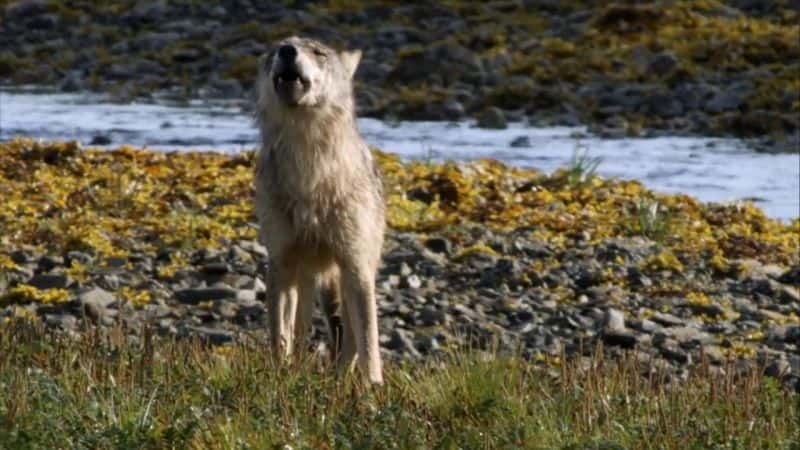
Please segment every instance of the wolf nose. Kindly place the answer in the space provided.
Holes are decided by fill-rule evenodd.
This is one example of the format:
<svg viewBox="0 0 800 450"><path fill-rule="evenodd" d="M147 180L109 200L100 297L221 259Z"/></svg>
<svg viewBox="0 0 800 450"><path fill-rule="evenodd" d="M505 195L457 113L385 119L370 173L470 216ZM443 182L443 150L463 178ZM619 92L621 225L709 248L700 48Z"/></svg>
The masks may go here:
<svg viewBox="0 0 800 450"><path fill-rule="evenodd" d="M278 55L282 60L291 61L295 59L297 55L297 51L295 47L291 45L282 45L278 50Z"/></svg>

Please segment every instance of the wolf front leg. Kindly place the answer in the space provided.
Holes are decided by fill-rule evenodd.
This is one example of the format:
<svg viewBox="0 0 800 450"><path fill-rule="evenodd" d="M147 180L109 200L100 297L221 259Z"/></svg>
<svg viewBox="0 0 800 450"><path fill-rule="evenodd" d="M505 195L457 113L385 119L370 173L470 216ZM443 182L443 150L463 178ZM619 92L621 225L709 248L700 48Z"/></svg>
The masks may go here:
<svg viewBox="0 0 800 450"><path fill-rule="evenodd" d="M370 266L362 265L346 265L342 270L342 284L344 308L346 316L344 327L350 327L358 358L359 368L371 383L382 384L383 380L379 343L377 311L377 306L374 289L374 281L375 271ZM348 341L346 337L341 357L346 357Z"/></svg>
<svg viewBox="0 0 800 450"><path fill-rule="evenodd" d="M277 260L270 264L267 277L268 283L267 288L268 316L273 355L282 359L288 357L293 352L293 338L297 314L298 300L296 281L296 271L294 267L288 267Z"/></svg>
<svg viewBox="0 0 800 450"><path fill-rule="evenodd" d="M307 262L304 267L299 268L297 306L294 333L294 348L299 351L303 351L307 348L312 329L312 320L314 307L319 297L323 295L324 285L324 275L316 264L310 264Z"/></svg>

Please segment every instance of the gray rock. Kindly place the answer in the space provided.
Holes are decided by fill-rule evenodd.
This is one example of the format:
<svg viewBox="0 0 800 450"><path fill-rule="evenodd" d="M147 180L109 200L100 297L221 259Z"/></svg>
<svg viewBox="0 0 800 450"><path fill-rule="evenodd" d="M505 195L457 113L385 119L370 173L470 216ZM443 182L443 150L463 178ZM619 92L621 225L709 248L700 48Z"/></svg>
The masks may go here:
<svg viewBox="0 0 800 450"><path fill-rule="evenodd" d="M605 312L604 321L604 327L605 331L610 331L617 332L622 331L626 329L625 322L625 316L623 312L616 309L610 308Z"/></svg>
<svg viewBox="0 0 800 450"><path fill-rule="evenodd" d="M448 239L440 237L434 237L427 239L424 243L425 247L431 251L437 254L443 254L447 255L451 254L452 250L452 244Z"/></svg>
<svg viewBox="0 0 800 450"><path fill-rule="evenodd" d="M257 290L243 289L236 292L236 301L242 304L251 304L257 302Z"/></svg>
<svg viewBox="0 0 800 450"><path fill-rule="evenodd" d="M257 258L266 259L268 256L268 252L265 246L256 241L239 241L237 245Z"/></svg>
<svg viewBox="0 0 800 450"><path fill-rule="evenodd" d="M681 326L685 324L684 320L678 317L671 314L661 312L657 312L651 316L650 320L664 326L669 327L674 327Z"/></svg>
<svg viewBox="0 0 800 450"><path fill-rule="evenodd" d="M800 265L796 265L778 277L778 281L785 284L788 284L800 287Z"/></svg>
<svg viewBox="0 0 800 450"><path fill-rule="evenodd" d="M214 80L210 85L215 95L221 97L237 98L241 96L244 91L240 82L234 79L224 79L220 80Z"/></svg>
<svg viewBox="0 0 800 450"><path fill-rule="evenodd" d="M670 52L662 52L653 56L646 69L649 74L660 76L668 75L677 65L678 61L674 54Z"/></svg>
<svg viewBox="0 0 800 450"><path fill-rule="evenodd" d="M77 251L70 251L62 261L67 266L71 266L73 261L75 261L83 265L90 265L93 261L93 257L89 254L85 252Z"/></svg>
<svg viewBox="0 0 800 450"><path fill-rule="evenodd" d="M79 295L78 300L86 314L97 322L108 316L108 308L115 303L116 299L112 293L100 288L95 288Z"/></svg>
<svg viewBox="0 0 800 450"><path fill-rule="evenodd" d="M701 109L703 109L707 101L714 96L717 92L716 88L704 82L700 82L698 83L685 83L680 85L673 91L675 95L684 106L687 111L695 111Z"/></svg>
<svg viewBox="0 0 800 450"><path fill-rule="evenodd" d="M664 328L662 332L666 337L676 340L682 345L693 346L705 345L714 343L714 338L710 334L695 328L685 326L683 327L674 327Z"/></svg>
<svg viewBox="0 0 800 450"><path fill-rule="evenodd" d="M800 304L800 289L796 288L792 286L782 286L779 290L779 300L783 302L789 304Z"/></svg>
<svg viewBox="0 0 800 450"><path fill-rule="evenodd" d="M785 341L800 346L800 325L791 325L786 327L784 337Z"/></svg>
<svg viewBox="0 0 800 450"><path fill-rule="evenodd" d="M720 91L704 104L704 109L708 112L713 113L717 113L734 110L738 109L742 104L742 100L739 95L726 91Z"/></svg>
<svg viewBox="0 0 800 450"><path fill-rule="evenodd" d="M27 250L15 250L8 255L14 263L19 264L26 264L30 262L34 262L35 260L34 255L31 251Z"/></svg>
<svg viewBox="0 0 800 450"><path fill-rule="evenodd" d="M500 108L494 107L490 107L480 114L477 123L478 127L492 129L503 129L507 128L507 124L504 112Z"/></svg>
<svg viewBox="0 0 800 450"><path fill-rule="evenodd" d="M420 311L419 318L423 326L431 326L443 324L447 322L447 315L442 309L431 306L426 306Z"/></svg>
<svg viewBox="0 0 800 450"><path fill-rule="evenodd" d="M181 328L178 334L184 337L197 337L213 345L222 345L232 343L234 340L234 336L232 332L226 330L209 327L188 325Z"/></svg>
<svg viewBox="0 0 800 450"><path fill-rule="evenodd" d="M402 277L406 277L410 276L413 272L413 269L406 262L402 262L400 266L400 274Z"/></svg>
<svg viewBox="0 0 800 450"><path fill-rule="evenodd" d="M777 359L768 364L765 368L764 373L765 375L776 378L782 378L787 376L792 373L792 368L790 364L787 360L783 359Z"/></svg>
<svg viewBox="0 0 800 450"><path fill-rule="evenodd" d="M64 92L77 92L85 89L85 84L83 80L79 74L71 73L66 76L59 86L60 90Z"/></svg>
<svg viewBox="0 0 800 450"><path fill-rule="evenodd" d="M441 347L439 340L436 336L421 336L416 339L415 346L421 353L427 354L439 350Z"/></svg>
<svg viewBox="0 0 800 450"><path fill-rule="evenodd" d="M112 142L111 136L99 134L93 136L89 143L89 145L110 145Z"/></svg>
<svg viewBox="0 0 800 450"><path fill-rule="evenodd" d="M679 116L683 114L684 110L682 103L673 95L669 93L657 93L659 94L654 94L647 98L645 105L644 104L646 111L650 114L664 118L671 118Z"/></svg>
<svg viewBox="0 0 800 450"><path fill-rule="evenodd" d="M172 59L177 63L190 63L199 60L203 55L199 49L195 48L181 48L183 49L178 49L172 52Z"/></svg>
<svg viewBox="0 0 800 450"><path fill-rule="evenodd" d="M456 100L446 100L442 105L442 109L444 114L447 119L454 120L464 117L466 111L464 105L460 102Z"/></svg>
<svg viewBox="0 0 800 450"><path fill-rule="evenodd" d="M63 289L68 287L72 281L68 275L64 274L36 274L26 283L39 289L48 289L59 288Z"/></svg>
<svg viewBox="0 0 800 450"><path fill-rule="evenodd" d="M122 20L129 24L137 24L141 22L154 22L165 19L168 9L166 2L162 1L139 1L131 11L122 16Z"/></svg>
<svg viewBox="0 0 800 450"><path fill-rule="evenodd" d="M652 280L646 275L636 266L632 266L627 268L627 275L628 281L632 286L637 287L642 287L646 288L652 286Z"/></svg>
<svg viewBox="0 0 800 450"><path fill-rule="evenodd" d="M626 330L621 330L617 331L611 330L607 330L603 332L602 339L606 345L619 347L629 349L635 347L638 341L637 337L633 332Z"/></svg>
<svg viewBox="0 0 800 450"><path fill-rule="evenodd" d="M710 362L714 364L721 364L726 361L726 356L720 347L716 345L706 345L701 348L702 356Z"/></svg>
<svg viewBox="0 0 800 450"><path fill-rule="evenodd" d="M704 314L710 317L717 318L723 316L730 311L718 303L711 303L706 305L690 305L691 309L697 314Z"/></svg>
<svg viewBox="0 0 800 450"><path fill-rule="evenodd" d="M121 55L130 51L130 43L127 41L121 41L112 45L110 48L111 53L115 55Z"/></svg>
<svg viewBox="0 0 800 450"><path fill-rule="evenodd" d="M59 256L43 255L37 262L38 267L41 271L48 272L57 267L65 266L65 259Z"/></svg>
<svg viewBox="0 0 800 450"><path fill-rule="evenodd" d="M444 42L427 47L424 51L405 54L388 76L390 80L408 83L410 81L420 81L431 82L432 76L436 75L444 85L450 85L459 81L478 81L484 78L484 72L481 60L474 52L454 42Z"/></svg>
<svg viewBox="0 0 800 450"><path fill-rule="evenodd" d="M173 32L150 32L142 35L134 41L135 46L143 50L160 50L167 46L167 45L180 39L180 34Z"/></svg>
<svg viewBox="0 0 800 450"><path fill-rule="evenodd" d="M531 142L529 137L527 136L520 136L516 137L511 141L510 146L514 148L530 148L531 146Z"/></svg>
<svg viewBox="0 0 800 450"><path fill-rule="evenodd" d="M76 317L72 315L68 314L44 314L44 322L47 326L53 328L57 328L66 331L71 331L77 328L78 321Z"/></svg>
<svg viewBox="0 0 800 450"><path fill-rule="evenodd" d="M409 44L427 42L430 38L424 31L415 27L407 27L390 25L377 30L375 34L375 44L382 47L387 47L393 49Z"/></svg>
<svg viewBox="0 0 800 450"><path fill-rule="evenodd" d="M153 75L160 76L165 74L166 70L159 62L149 59L136 59L130 63L133 71L137 74L142 75Z"/></svg>
<svg viewBox="0 0 800 450"><path fill-rule="evenodd" d="M400 285L401 288L406 288L417 289L421 287L422 283L419 277L415 274L410 274L412 275L405 276L401 278Z"/></svg>
<svg viewBox="0 0 800 450"><path fill-rule="evenodd" d="M669 360L683 365L692 363L691 354L685 351L678 346L673 343L669 343L660 347L660 351L663 357Z"/></svg>
<svg viewBox="0 0 800 450"><path fill-rule="evenodd" d="M179 302L194 304L204 301L225 300L235 300L237 297L237 291L231 288L225 287L211 287L207 288L192 288L179 290L175 292L175 297Z"/></svg>
<svg viewBox="0 0 800 450"><path fill-rule="evenodd" d="M415 347L413 340L411 337L409 332L401 329L396 329L392 331L388 340L384 345L387 349L417 357L421 356L419 352Z"/></svg>
<svg viewBox="0 0 800 450"><path fill-rule="evenodd" d="M224 319L229 320L234 319L237 315L239 310L239 306L237 303L228 301L219 301L214 305L214 310L218 315ZM253 296L253 301L255 301L255 296Z"/></svg>
<svg viewBox="0 0 800 450"><path fill-rule="evenodd" d="M48 2L41 0L21 0L23 1L12 2L6 6L5 11L7 19L13 19L30 17L48 12Z"/></svg>
<svg viewBox="0 0 800 450"><path fill-rule="evenodd" d="M400 286L401 280L400 276L393 274L388 276L386 281L385 282L387 285L388 290L392 288L393 287L398 287Z"/></svg>
<svg viewBox="0 0 800 450"><path fill-rule="evenodd" d="M94 279L94 282L100 287L109 291L115 291L121 287L122 283L120 277L116 274L104 274Z"/></svg>
<svg viewBox="0 0 800 450"><path fill-rule="evenodd" d="M645 319L640 321L636 320L631 322L631 327L643 332L648 333L654 333L658 332L662 330L661 326L655 322L648 319Z"/></svg>
<svg viewBox="0 0 800 450"><path fill-rule="evenodd" d="M106 267L115 268L123 268L129 261L128 257L120 256L113 256L105 259L104 263L105 263Z"/></svg>
<svg viewBox="0 0 800 450"><path fill-rule="evenodd" d="M29 19L25 22L27 29L38 30L50 30L54 29L58 27L61 21L59 16L54 14L42 14Z"/></svg>
<svg viewBox="0 0 800 450"><path fill-rule="evenodd" d="M636 111L643 103L647 97L655 88L650 85L623 85L607 93L600 94L597 100L599 109L607 115L611 115L629 111Z"/></svg>
<svg viewBox="0 0 800 450"><path fill-rule="evenodd" d="M201 268L201 272L206 275L219 276L224 275L230 272L230 267L227 263L223 262L211 262L204 264Z"/></svg>
<svg viewBox="0 0 800 450"><path fill-rule="evenodd" d="M228 11L227 10L224 6L220 5L216 5L209 10L209 14L214 17L222 18L228 15Z"/></svg>

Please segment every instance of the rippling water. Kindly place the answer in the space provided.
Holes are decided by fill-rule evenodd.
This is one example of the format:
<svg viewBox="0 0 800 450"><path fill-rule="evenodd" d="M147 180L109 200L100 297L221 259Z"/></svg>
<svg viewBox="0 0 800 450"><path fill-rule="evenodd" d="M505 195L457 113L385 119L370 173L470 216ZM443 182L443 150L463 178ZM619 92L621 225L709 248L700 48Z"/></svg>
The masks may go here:
<svg viewBox="0 0 800 450"><path fill-rule="evenodd" d="M751 152L741 141L730 139L676 137L603 139L587 135L584 128L535 128L515 123L505 130L481 130L466 122L403 122L392 124L372 119L359 119L359 125L369 144L408 158L468 160L478 158L495 158L517 166L532 167L548 172L568 165L576 148L585 148L590 156L603 158L598 171L603 176L640 180L649 187L658 191L687 193L704 201L720 202L753 200L772 217L790 219L800 216L800 154L769 155ZM257 132L249 115L236 106L212 105L197 101L184 106L157 104L105 104L103 97L88 95L0 92L0 140L21 135L47 139L74 139L89 144L97 135L109 138L112 146L128 144L162 150L210 149L233 152L256 147ZM514 140L527 140L526 147L512 146Z"/></svg>

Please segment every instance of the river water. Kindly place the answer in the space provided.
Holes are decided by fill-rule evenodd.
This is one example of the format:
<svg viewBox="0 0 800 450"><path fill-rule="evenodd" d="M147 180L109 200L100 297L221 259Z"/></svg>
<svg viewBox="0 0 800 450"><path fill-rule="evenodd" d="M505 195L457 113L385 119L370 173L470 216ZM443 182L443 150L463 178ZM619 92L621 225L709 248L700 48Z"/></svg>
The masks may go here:
<svg viewBox="0 0 800 450"><path fill-rule="evenodd" d="M641 180L646 186L660 192L689 194L707 202L729 202L752 200L770 216L784 220L800 217L800 154L769 155L752 152L742 141L733 139L673 137L606 139L591 136L581 127L536 128L514 123L504 130L479 129L469 122L410 122L388 123L373 119L361 118L358 126L369 143L385 151L396 153L407 159L462 160L491 157L517 166L532 167L548 172L568 165L577 148L585 149L589 156L603 159L597 170L602 176ZM0 141L19 135L49 140L78 140L88 145L97 135L111 140L107 147L129 144L160 150L212 150L232 152L255 148L257 141L257 132L250 116L237 105L196 101L181 105L159 104L114 104L97 95L9 91L0 91ZM519 141L527 140L527 145L520 147Z"/></svg>

